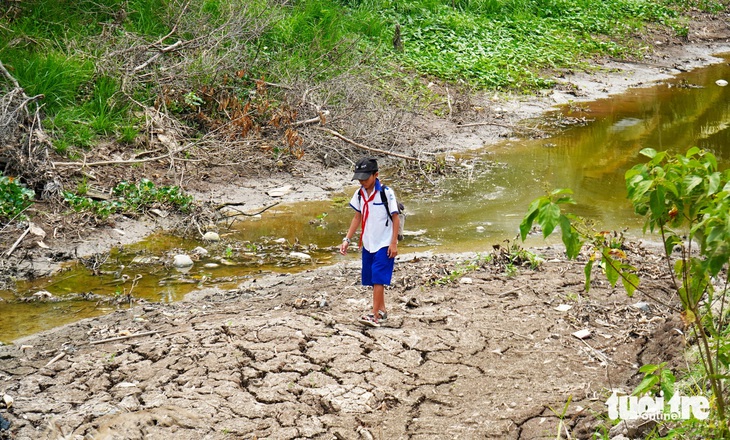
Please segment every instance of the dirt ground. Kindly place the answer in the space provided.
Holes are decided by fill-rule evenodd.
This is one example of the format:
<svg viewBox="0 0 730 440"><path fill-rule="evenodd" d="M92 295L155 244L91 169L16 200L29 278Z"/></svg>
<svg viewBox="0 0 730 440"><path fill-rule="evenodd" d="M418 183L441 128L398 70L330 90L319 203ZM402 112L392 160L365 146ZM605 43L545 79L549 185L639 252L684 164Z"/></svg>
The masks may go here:
<svg viewBox="0 0 730 440"><path fill-rule="evenodd" d="M359 285L359 264L342 263L298 274L261 276L227 292L213 288L198 291L176 304L139 303L109 315L72 324L0 347L0 410L0 439L409 439L498 438L502 439L587 438L607 424L605 402L613 388L628 391L637 383L639 365L667 361L679 371L684 366L682 324L675 314L651 301L648 309L639 303L647 300L640 291L632 299L595 276L590 292L585 293L582 261L566 261L559 248L532 249L546 260L538 270L522 267L512 275L497 250L492 261L475 263L477 255L399 255L394 283L387 291L389 318L382 328L365 328L354 319L368 308L370 292ZM638 64L601 60L601 72L566 72L557 90L538 97L493 96L471 97L472 106L487 109L483 114L506 125L537 116L561 103L593 100L719 60L711 54L730 51L730 33L727 17L692 25L689 41L679 44L659 35L651 42L657 53ZM225 170L205 170L206 178L187 189L197 197L221 203L239 201L250 212L272 203L324 198L349 182L350 164L325 167L319 162L302 160L295 172L273 172L243 181ZM50 249L37 249L31 236L3 266L39 274L52 272L61 256L85 256L139 240L157 228L168 228L175 219L120 219L107 228L81 230L74 236L48 232L44 242ZM488 145L511 133L505 126L487 125L458 129L459 119L425 119L414 149L434 153ZM663 267L648 246L633 246L628 255L641 269L645 292L664 297ZM291 184L292 192L280 197L269 196L269 190ZM572 335L579 330L591 331L585 340ZM11 231L12 243L21 231Z"/></svg>
<svg viewBox="0 0 730 440"><path fill-rule="evenodd" d="M364 327L354 319L368 307L370 292L358 285L358 263L340 264L294 275L265 276L228 291L208 289L175 304L140 304L98 319L86 320L0 348L3 392L15 398L11 408L0 413L12 423L9 439L303 439L555 438L562 419L561 434L586 439L601 422L610 388L630 391L639 365L678 358L682 348L681 323L654 305L646 312L635 306L639 300L598 281L586 295L581 262L562 260L559 249L536 249L547 260L538 271L523 266L516 275L508 275L498 255L469 272L462 269L478 260L475 255L413 255L398 261L394 284L388 291L389 318L381 328ZM636 248L633 254L637 262L646 262L644 275L660 278L652 253ZM588 329L592 336L582 340L571 334Z"/></svg>

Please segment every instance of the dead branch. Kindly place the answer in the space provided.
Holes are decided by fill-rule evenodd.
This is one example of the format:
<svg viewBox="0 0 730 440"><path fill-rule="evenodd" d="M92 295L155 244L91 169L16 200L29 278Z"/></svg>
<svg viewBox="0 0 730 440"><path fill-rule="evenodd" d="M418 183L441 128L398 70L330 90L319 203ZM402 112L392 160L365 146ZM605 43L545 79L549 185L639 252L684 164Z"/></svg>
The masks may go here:
<svg viewBox="0 0 730 440"><path fill-rule="evenodd" d="M27 235L30 231L32 227L32 224L28 226L28 227L21 235L11 247L5 253L6 257L9 257L14 251L17 247Z"/></svg>
<svg viewBox="0 0 730 440"><path fill-rule="evenodd" d="M161 56L166 53L174 50L185 44L182 40L179 40L173 44L163 48L157 53L151 57L146 61L140 65L134 68L134 72L137 72L145 68L156 60Z"/></svg>
<svg viewBox="0 0 730 440"><path fill-rule="evenodd" d="M277 202L272 205L266 207L259 211L255 213L246 213L242 211L237 208L233 207L231 205L242 204L240 203L225 203L220 205L216 207L216 210L220 210L224 207L229 206L234 210L238 212L237 214L231 215L228 217L243 216L256 216L275 206L279 204L279 202Z"/></svg>
<svg viewBox="0 0 730 440"><path fill-rule="evenodd" d="M110 342L128 339L136 337L146 336L156 334L160 331L149 331L147 332L143 332L124 336L114 337L106 339L94 341L89 342L89 345L95 345Z"/></svg>
<svg viewBox="0 0 730 440"><path fill-rule="evenodd" d="M330 113L326 111L320 114L316 117L310 119L299 121L294 122L290 125L294 127L305 125L322 122L321 121L323 120L322 116L326 116Z"/></svg>
<svg viewBox="0 0 730 440"><path fill-rule="evenodd" d="M10 74L4 66L1 60L0 61L0 72L2 72L6 79L8 79L13 85L16 89L21 89L20 85L19 84L15 78L11 75Z"/></svg>
<svg viewBox="0 0 730 440"><path fill-rule="evenodd" d="M172 157L176 152L171 152L167 154L150 158L119 160L102 161L94 162L52 162L52 167L80 166L83 168L87 167L109 165L136 164L161 160ZM175 160L191 162L202 162L204 159L183 159L179 158Z"/></svg>
<svg viewBox="0 0 730 440"><path fill-rule="evenodd" d="M327 128L321 127L313 127L314 129L326 132L352 145L365 150L380 154L396 157L407 160L418 162L422 162L426 161L426 160L413 157L397 153L390 152L386 151L360 144L344 136L338 132Z"/></svg>

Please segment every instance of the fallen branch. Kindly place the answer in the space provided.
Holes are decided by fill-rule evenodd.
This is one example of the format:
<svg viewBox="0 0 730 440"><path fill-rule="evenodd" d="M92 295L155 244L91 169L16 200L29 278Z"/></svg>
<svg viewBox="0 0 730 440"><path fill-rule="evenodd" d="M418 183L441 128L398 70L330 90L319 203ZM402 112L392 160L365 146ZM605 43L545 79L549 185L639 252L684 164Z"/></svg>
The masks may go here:
<svg viewBox="0 0 730 440"><path fill-rule="evenodd" d="M295 127L309 124L322 122L322 117L324 113L324 117L325 116L329 114L329 112L323 112L323 114L321 114L316 117L310 119L299 121L294 122L290 125Z"/></svg>
<svg viewBox="0 0 730 440"><path fill-rule="evenodd" d="M160 156L149 158L121 160L90 162L52 162L52 167L78 166L85 167L109 165L128 164L136 164L161 160L163 159L170 158L175 152L170 152L170 153ZM179 158L175 160L194 162L199 162L204 160L202 159L181 159Z"/></svg>
<svg viewBox="0 0 730 440"><path fill-rule="evenodd" d="M255 216L261 214L267 210L279 204L279 202L277 202L272 205L268 206L257 212L252 214L246 213L234 207L230 208L240 213L234 216L240 215L249 216ZM236 202L227 202L216 206L215 210L219 210L225 207L235 205L240 205L246 203Z"/></svg>
<svg viewBox="0 0 730 440"><path fill-rule="evenodd" d="M27 235L30 231L33 225L29 225L28 227L21 235L11 247L5 253L6 257L9 257L14 251L20 243Z"/></svg>
<svg viewBox="0 0 730 440"><path fill-rule="evenodd" d="M45 366L46 367L48 367L65 356L66 354L66 352L65 351L61 351L61 352L49 361Z"/></svg>
<svg viewBox="0 0 730 440"><path fill-rule="evenodd" d="M95 345L110 342L128 339L136 337L146 336L156 334L160 331L148 331L150 332L145 332L128 335L124 336L114 337L106 339L95 341L88 342L91 345Z"/></svg>
<svg viewBox="0 0 730 440"><path fill-rule="evenodd" d="M171 45L163 48L157 53L151 57L146 61L140 65L134 68L134 73L145 68L150 64L154 62L154 61L165 53L169 52L177 48L183 44L183 40L179 40Z"/></svg>
<svg viewBox="0 0 730 440"><path fill-rule="evenodd" d="M424 162L424 160L410 156L404 155L397 153L390 152L367 146L356 142L344 136L338 132L327 128L321 127L313 127L314 129L332 134L333 136L337 137L346 142L359 148L376 153L400 158L413 161L420 162Z"/></svg>

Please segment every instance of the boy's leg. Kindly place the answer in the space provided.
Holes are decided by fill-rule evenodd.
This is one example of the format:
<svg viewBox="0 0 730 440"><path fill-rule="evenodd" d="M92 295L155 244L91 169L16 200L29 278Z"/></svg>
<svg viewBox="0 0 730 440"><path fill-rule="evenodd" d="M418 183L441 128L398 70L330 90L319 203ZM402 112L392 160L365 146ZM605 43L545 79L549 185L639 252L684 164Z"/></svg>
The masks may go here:
<svg viewBox="0 0 730 440"><path fill-rule="evenodd" d="M384 290L385 292L385 285L390 285L394 268L394 258L389 258L387 254L388 248L384 247L377 252L373 260L372 270L373 296L373 315L379 320L381 310L384 314L386 311Z"/></svg>
<svg viewBox="0 0 730 440"><path fill-rule="evenodd" d="M373 316L377 319L379 319L379 312L382 311L386 313L384 291L386 287L382 284L375 284L373 287Z"/></svg>

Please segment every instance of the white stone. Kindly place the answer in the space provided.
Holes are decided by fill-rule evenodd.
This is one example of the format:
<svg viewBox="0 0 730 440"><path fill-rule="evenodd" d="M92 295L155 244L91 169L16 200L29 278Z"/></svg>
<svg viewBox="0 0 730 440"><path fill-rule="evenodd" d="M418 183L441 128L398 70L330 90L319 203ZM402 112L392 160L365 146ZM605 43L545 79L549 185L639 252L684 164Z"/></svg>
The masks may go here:
<svg viewBox="0 0 730 440"><path fill-rule="evenodd" d="M721 79L720 79L715 82L718 86L719 86L723 87L728 85L728 81Z"/></svg>
<svg viewBox="0 0 730 440"><path fill-rule="evenodd" d="M177 268L187 268L193 266L193 260L187 255L179 254L181 255L175 255L173 259L173 266Z"/></svg>
<svg viewBox="0 0 730 440"><path fill-rule="evenodd" d="M192 253L196 255L205 256L209 254L208 250L202 247L198 246L192 250Z"/></svg>
<svg viewBox="0 0 730 440"><path fill-rule="evenodd" d="M289 256L294 258L298 258L302 260L311 260L311 256L307 254L299 252L291 252L289 255Z"/></svg>
<svg viewBox="0 0 730 440"><path fill-rule="evenodd" d="M208 241L215 242L220 241L220 237L218 233L211 231L209 231L204 234L203 239L203 240Z"/></svg>
<svg viewBox="0 0 730 440"><path fill-rule="evenodd" d="M266 192L271 197L281 197L288 194L292 191L293 187L290 185L286 185L281 187L272 189Z"/></svg>

